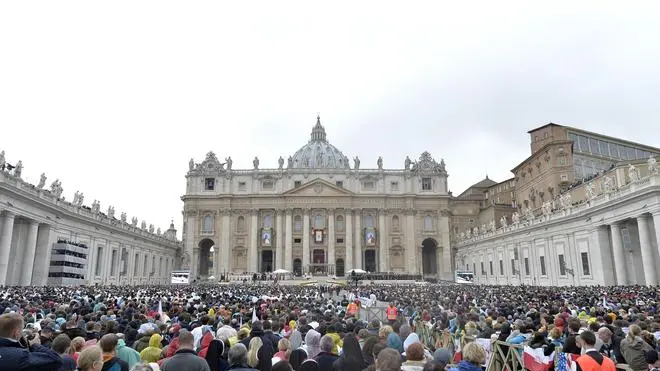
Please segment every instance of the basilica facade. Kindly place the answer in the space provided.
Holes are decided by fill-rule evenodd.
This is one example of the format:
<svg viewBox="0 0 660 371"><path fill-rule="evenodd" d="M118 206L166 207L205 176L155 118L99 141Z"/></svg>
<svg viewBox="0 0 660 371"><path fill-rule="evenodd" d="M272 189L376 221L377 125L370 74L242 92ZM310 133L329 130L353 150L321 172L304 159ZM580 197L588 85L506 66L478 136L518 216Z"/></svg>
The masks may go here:
<svg viewBox="0 0 660 371"><path fill-rule="evenodd" d="M449 198L444 160L437 161L426 151L413 161L407 157L398 169L384 168L382 156L371 166L361 166L358 156L351 160L327 140L325 130L318 117L308 142L291 156L278 158L278 168L260 169L258 157L253 158L253 169L234 169L229 155L222 161L211 151L200 164L190 160L184 202L183 236L184 248L181 260L181 268L190 270L194 277L202 278L283 270L299 275L304 274L345 276L350 269L361 269L369 272L422 274L427 278L453 279L450 239Z"/></svg>

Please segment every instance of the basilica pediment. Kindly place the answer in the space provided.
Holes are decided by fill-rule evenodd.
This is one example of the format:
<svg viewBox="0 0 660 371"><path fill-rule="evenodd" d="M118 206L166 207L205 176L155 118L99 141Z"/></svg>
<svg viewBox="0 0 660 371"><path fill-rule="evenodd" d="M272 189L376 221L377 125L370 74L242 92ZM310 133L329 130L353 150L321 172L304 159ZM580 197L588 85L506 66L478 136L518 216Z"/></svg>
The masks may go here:
<svg viewBox="0 0 660 371"><path fill-rule="evenodd" d="M339 187L327 181L320 179L316 179L283 193L284 196L320 197L341 197L352 196L353 193L341 187Z"/></svg>

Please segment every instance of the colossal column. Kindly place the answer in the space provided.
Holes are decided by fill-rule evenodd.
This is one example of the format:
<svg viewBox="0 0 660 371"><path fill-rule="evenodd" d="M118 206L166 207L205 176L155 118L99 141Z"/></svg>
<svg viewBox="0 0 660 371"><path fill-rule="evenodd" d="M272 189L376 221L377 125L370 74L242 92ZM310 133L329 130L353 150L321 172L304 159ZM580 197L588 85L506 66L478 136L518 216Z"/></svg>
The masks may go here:
<svg viewBox="0 0 660 371"><path fill-rule="evenodd" d="M345 272L347 272L353 268L353 237L352 233L353 229L352 209L346 209L345 218L345 229L346 233L345 240Z"/></svg>
<svg viewBox="0 0 660 371"><path fill-rule="evenodd" d="M648 219L646 215L642 215L637 218L641 251L645 280L645 285L648 286L656 285L657 281L652 248L652 244Z"/></svg>
<svg viewBox="0 0 660 371"><path fill-rule="evenodd" d="M653 215L653 219L655 230L656 244L658 248L658 249L660 253L660 211L658 211L651 215Z"/></svg>
<svg viewBox="0 0 660 371"><path fill-rule="evenodd" d="M45 286L47 282L49 268L51 248L53 243L55 242L51 226L44 224L40 224L36 245L36 250L34 262L34 268L32 273L31 282L32 285L41 286Z"/></svg>
<svg viewBox="0 0 660 371"><path fill-rule="evenodd" d="M258 233L259 235L258 226L258 210L251 210L250 232L249 241L250 241L248 253L248 272L253 273L257 272L257 255Z"/></svg>
<svg viewBox="0 0 660 371"><path fill-rule="evenodd" d="M361 225L362 217L362 209L357 209L355 213L355 234L354 255L355 259L354 268L359 269L363 269L362 258L363 256L362 243L364 240L364 232Z"/></svg>
<svg viewBox="0 0 660 371"><path fill-rule="evenodd" d="M421 249L416 245L415 240L415 211L411 209L406 211L406 226L405 239L406 237L405 252L407 273L414 274L419 273L419 268L416 263L416 258L418 253Z"/></svg>
<svg viewBox="0 0 660 371"><path fill-rule="evenodd" d="M378 233L379 251L379 266L377 271L382 272L388 272L389 270L388 264L389 250L387 242L386 222L385 217L385 210L379 210L379 229Z"/></svg>
<svg viewBox="0 0 660 371"><path fill-rule="evenodd" d="M283 267L282 263L282 255L283 249L282 249L284 242L284 233L282 225L283 224L282 217L282 211L277 209L276 213L275 236L275 255L273 263L274 265L272 269L274 271Z"/></svg>
<svg viewBox="0 0 660 371"><path fill-rule="evenodd" d="M293 239L292 232L293 234L292 217L292 209L286 209L285 214L285 229L286 229L284 257L284 269L292 273L292 257Z"/></svg>
<svg viewBox="0 0 660 371"><path fill-rule="evenodd" d="M336 240L335 233L335 217L334 210L330 209L328 212L328 265L335 265L336 260L335 255L335 244Z"/></svg>
<svg viewBox="0 0 660 371"><path fill-rule="evenodd" d="M310 210L308 209L304 209L303 222L303 252L302 262L303 268L302 266L303 275L309 269L310 259L310 215L309 216Z"/></svg>
<svg viewBox="0 0 660 371"><path fill-rule="evenodd" d="M23 258L21 268L19 286L27 286L31 285L31 279L33 271L39 225L40 224L33 220L28 223L28 233L25 248L23 251Z"/></svg>
<svg viewBox="0 0 660 371"><path fill-rule="evenodd" d="M4 286L6 281L6 277L8 268L11 245L14 223L15 215L9 211L5 211L5 213L2 219L2 229L0 232L0 286Z"/></svg>
<svg viewBox="0 0 660 371"><path fill-rule="evenodd" d="M222 258L220 268L223 274L230 272L231 250L231 223L230 216L231 218L231 213L229 209L222 209L220 215L221 213L221 245L216 249L221 250Z"/></svg>

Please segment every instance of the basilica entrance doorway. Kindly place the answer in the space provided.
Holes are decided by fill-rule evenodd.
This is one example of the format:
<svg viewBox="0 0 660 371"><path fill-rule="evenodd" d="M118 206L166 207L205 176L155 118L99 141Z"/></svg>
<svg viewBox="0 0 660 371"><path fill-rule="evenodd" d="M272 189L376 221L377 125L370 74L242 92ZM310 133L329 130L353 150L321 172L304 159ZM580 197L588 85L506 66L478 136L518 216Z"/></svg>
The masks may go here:
<svg viewBox="0 0 660 371"><path fill-rule="evenodd" d="M294 259L293 264L293 272L295 276L298 276L302 275L302 263L301 259Z"/></svg>
<svg viewBox="0 0 660 371"><path fill-rule="evenodd" d="M199 242L198 246L199 248L199 255L197 275L200 277L207 277L213 274L213 259L215 248L214 246L215 244L213 240L206 238Z"/></svg>
<svg viewBox="0 0 660 371"><path fill-rule="evenodd" d="M263 250L261 253L261 260L260 271L268 273L273 271L273 267L274 255L272 250Z"/></svg>
<svg viewBox="0 0 660 371"><path fill-rule="evenodd" d="M340 258L336 260L336 276L341 277L343 277L345 274L344 269L345 271L344 260Z"/></svg>
<svg viewBox="0 0 660 371"><path fill-rule="evenodd" d="M368 272L375 273L377 272L376 255L376 251L374 250L365 250L364 255L364 270Z"/></svg>
<svg viewBox="0 0 660 371"><path fill-rule="evenodd" d="M432 238L426 238L422 243L422 272L424 276L429 275L437 275L437 252L438 248L436 240Z"/></svg>

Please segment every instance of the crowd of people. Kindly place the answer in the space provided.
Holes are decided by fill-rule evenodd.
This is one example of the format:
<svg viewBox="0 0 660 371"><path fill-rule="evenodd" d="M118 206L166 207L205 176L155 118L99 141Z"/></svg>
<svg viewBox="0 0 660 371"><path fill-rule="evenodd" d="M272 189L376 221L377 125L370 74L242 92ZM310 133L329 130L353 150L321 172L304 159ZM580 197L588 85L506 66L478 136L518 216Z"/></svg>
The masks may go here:
<svg viewBox="0 0 660 371"><path fill-rule="evenodd" d="M583 371L613 371L614 364L625 364L634 371L660 368L658 357L660 328L658 289L647 287L551 287L412 284L364 285L357 288L334 290L312 286L260 285L241 283L212 286L76 287L0 288L0 370L31 371L130 371L223 371L228 370L291 371L332 370L419 371L427 370L478 371L487 363L488 352L482 345L484 340L526 345L549 355L557 351L581 355L576 366ZM372 297L385 305L360 311L360 298Z"/></svg>

